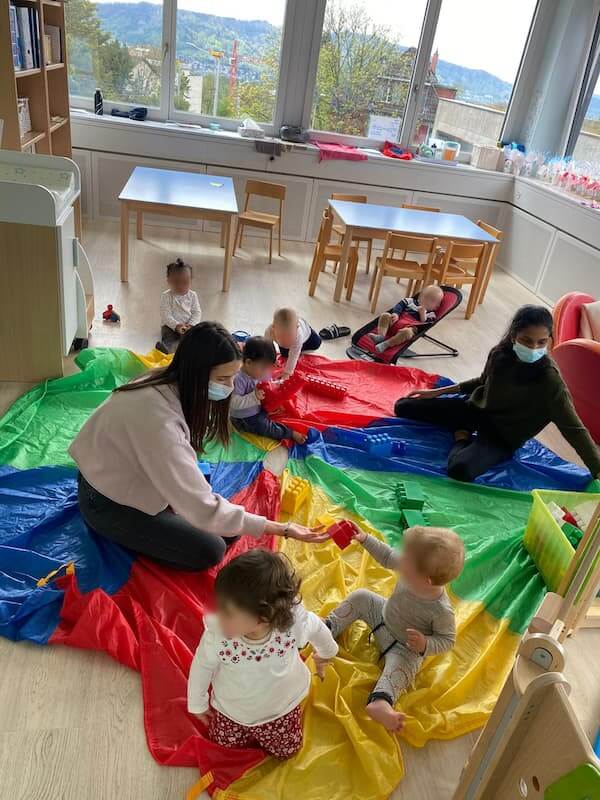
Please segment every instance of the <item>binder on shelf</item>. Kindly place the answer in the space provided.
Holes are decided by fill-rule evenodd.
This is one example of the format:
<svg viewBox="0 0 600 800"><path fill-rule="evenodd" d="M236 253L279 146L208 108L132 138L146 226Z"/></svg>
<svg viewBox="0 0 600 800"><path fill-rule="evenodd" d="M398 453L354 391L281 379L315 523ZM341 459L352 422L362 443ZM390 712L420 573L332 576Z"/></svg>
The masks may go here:
<svg viewBox="0 0 600 800"><path fill-rule="evenodd" d="M39 35L39 25L37 9L31 8L29 10L31 37L31 44L33 56L34 68L40 68L41 66Z"/></svg>
<svg viewBox="0 0 600 800"><path fill-rule="evenodd" d="M21 57L23 69L28 70L34 68L33 46L32 34L29 13L30 9L26 7L18 6L16 8L17 15L19 36L21 49Z"/></svg>
<svg viewBox="0 0 600 800"><path fill-rule="evenodd" d="M17 12L15 6L11 4L9 7L9 16L11 39L11 45L14 67L16 71L20 71L22 68L21 47L18 27Z"/></svg>

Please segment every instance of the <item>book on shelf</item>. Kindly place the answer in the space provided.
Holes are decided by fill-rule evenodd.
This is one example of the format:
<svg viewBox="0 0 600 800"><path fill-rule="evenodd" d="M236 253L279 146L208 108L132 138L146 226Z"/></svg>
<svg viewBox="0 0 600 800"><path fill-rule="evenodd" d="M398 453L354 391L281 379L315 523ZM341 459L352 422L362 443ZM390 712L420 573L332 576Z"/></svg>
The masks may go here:
<svg viewBox="0 0 600 800"><path fill-rule="evenodd" d="M29 8L29 13L31 36L31 41L33 54L34 68L40 68L41 64L39 40L39 26L38 13L37 9Z"/></svg>
<svg viewBox="0 0 600 800"><path fill-rule="evenodd" d="M50 61L46 63L61 63L63 60L62 56L61 37L61 29L57 26L49 25L45 25L45 34L50 37L51 47L49 56Z"/></svg>

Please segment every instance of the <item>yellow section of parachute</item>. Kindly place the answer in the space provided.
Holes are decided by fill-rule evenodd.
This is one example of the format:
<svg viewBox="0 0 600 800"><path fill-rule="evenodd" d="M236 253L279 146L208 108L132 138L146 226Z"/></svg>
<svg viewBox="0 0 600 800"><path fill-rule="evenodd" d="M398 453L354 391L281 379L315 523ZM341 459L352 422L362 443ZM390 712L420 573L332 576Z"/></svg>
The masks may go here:
<svg viewBox="0 0 600 800"><path fill-rule="evenodd" d="M478 601L468 602L452 597L457 616L458 637L456 647L449 653L427 660L417 677L414 688L400 698L396 707L407 715L405 728L400 736L390 734L365 714L365 702L380 673L379 654L375 645L369 642L368 630L363 623L354 624L340 638L340 652L328 669L323 683L315 676L304 709L304 745L299 755L281 763L268 758L218 794L219 800L272 800L275 796L310 800L358 798L362 800L385 800L405 775L401 747L402 738L415 746L423 746L429 738L452 739L482 726L486 722L514 660L520 637L508 630L508 622L494 619ZM293 540L282 540L282 548L302 577L302 595L305 606L323 617L352 590L364 587L388 597L395 584L396 576L376 563L357 543L342 551L332 542L322 546L306 545ZM316 526L318 517L328 514L335 519L352 518L343 508L334 505L319 488L311 485L310 497L296 515L297 522ZM366 530L383 539L379 533L361 519L354 517ZM310 656L306 662L314 674L314 665Z"/></svg>

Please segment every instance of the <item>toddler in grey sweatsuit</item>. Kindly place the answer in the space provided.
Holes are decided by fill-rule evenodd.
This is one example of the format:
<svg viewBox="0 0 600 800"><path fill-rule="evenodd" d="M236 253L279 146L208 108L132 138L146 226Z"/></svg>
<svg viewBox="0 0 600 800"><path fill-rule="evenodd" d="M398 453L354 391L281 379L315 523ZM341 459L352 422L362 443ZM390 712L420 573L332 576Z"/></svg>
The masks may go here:
<svg viewBox="0 0 600 800"><path fill-rule="evenodd" d="M355 620L363 620L370 628L384 660L383 672L367 701L367 714L390 730L398 730L403 726L404 715L394 710L394 704L399 695L411 685L426 656L436 655L453 648L456 636L454 611L445 588L446 584L458 577L464 565L464 548L462 540L453 530L415 526L403 532L403 551L398 552L383 542L356 527L354 537L383 567L400 572L401 577L389 599L365 589L354 590L327 618L326 622L335 639Z"/></svg>

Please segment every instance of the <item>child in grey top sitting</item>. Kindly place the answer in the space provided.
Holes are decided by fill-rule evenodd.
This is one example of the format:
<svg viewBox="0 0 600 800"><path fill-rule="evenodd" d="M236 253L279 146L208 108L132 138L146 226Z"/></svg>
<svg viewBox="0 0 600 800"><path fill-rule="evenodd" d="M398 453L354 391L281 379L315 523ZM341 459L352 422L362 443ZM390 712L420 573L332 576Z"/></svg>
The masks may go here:
<svg viewBox="0 0 600 800"><path fill-rule="evenodd" d="M383 542L356 527L354 537L382 566L399 572L401 576L392 594L388 599L365 589L354 590L327 618L326 623L336 639L354 620L363 620L370 628L384 660L384 667L380 678L369 696L366 709L369 716L391 731L400 731L404 722L404 715L394 710L394 704L401 692L406 691L412 683L426 656L437 655L453 648L456 636L454 611L445 588L446 584L458 577L464 565L464 545L459 536L452 530L441 528L416 526L404 531L402 552L398 552Z"/></svg>
<svg viewBox="0 0 600 800"><path fill-rule="evenodd" d="M261 401L264 397L264 392L256 386L258 382L269 379L276 361L276 351L272 341L264 337L257 336L248 338L244 345L242 366L234 379L234 387L230 404L230 415L233 426L239 431L255 434L276 440L291 439L300 444L305 442L307 437L283 424L270 419L268 415L261 407Z"/></svg>

